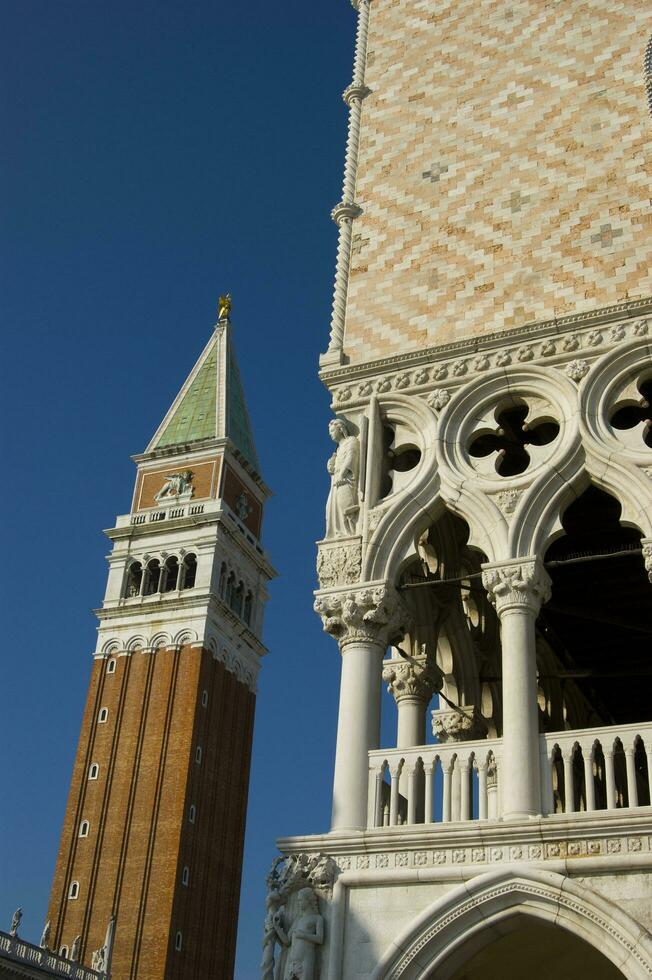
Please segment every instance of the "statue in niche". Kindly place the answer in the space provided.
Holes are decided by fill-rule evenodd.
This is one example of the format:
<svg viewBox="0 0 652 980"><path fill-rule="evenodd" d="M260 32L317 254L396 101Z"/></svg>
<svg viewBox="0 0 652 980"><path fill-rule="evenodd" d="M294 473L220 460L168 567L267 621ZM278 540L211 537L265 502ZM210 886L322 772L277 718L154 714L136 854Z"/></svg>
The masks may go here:
<svg viewBox="0 0 652 980"><path fill-rule="evenodd" d="M45 924L41 937L40 942L40 948L45 949L49 949L49 941L51 928L51 924L49 918Z"/></svg>
<svg viewBox="0 0 652 980"><path fill-rule="evenodd" d="M249 501L249 496L243 491L237 498L235 502L235 511L239 519L244 522L253 510L253 508Z"/></svg>
<svg viewBox="0 0 652 980"><path fill-rule="evenodd" d="M193 473L189 469L178 473L168 474L164 477L166 481L161 489L155 496L155 501L160 501L167 498L190 497L193 491L192 484Z"/></svg>
<svg viewBox="0 0 652 980"><path fill-rule="evenodd" d="M331 421L329 425L329 434L338 447L328 461L327 468L331 478L331 487L328 498L326 512L326 538L347 536L355 533L359 507L358 501L359 441L350 431L348 423L338 418Z"/></svg>
<svg viewBox="0 0 652 980"><path fill-rule="evenodd" d="M20 907L13 913L10 929L10 937L17 937L18 930L23 914L22 908Z"/></svg>
<svg viewBox="0 0 652 980"><path fill-rule="evenodd" d="M319 912L317 896L309 886L298 891L297 898L297 911L291 926L286 932L280 920L276 925L276 933L282 944L288 948L282 980L315 980L316 976L315 962L317 946L322 945L324 940L324 925L323 918Z"/></svg>

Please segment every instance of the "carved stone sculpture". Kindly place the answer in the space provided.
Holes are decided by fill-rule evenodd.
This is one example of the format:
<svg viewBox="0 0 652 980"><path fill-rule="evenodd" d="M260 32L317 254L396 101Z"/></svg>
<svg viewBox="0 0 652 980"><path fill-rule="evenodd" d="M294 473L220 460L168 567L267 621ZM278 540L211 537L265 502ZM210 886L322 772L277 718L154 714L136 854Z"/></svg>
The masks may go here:
<svg viewBox="0 0 652 980"><path fill-rule="evenodd" d="M20 907L13 913L10 929L10 936L15 937L17 936L18 930L23 914L22 908Z"/></svg>
<svg viewBox="0 0 652 980"><path fill-rule="evenodd" d="M343 584L353 584L359 581L362 567L362 554L361 545L359 539L350 545L335 545L322 543L319 548L317 563L317 572L320 584L322 588Z"/></svg>
<svg viewBox="0 0 652 980"><path fill-rule="evenodd" d="M389 643L404 636L410 622L410 615L398 593L391 587L383 585L360 590L319 596L314 603L314 609L322 619L324 631L334 636L341 645L351 642L367 642L385 647Z"/></svg>
<svg viewBox="0 0 652 980"><path fill-rule="evenodd" d="M81 936L79 935L74 938L71 949L70 955L70 959L73 963L78 961L81 944Z"/></svg>
<svg viewBox="0 0 652 980"><path fill-rule="evenodd" d="M279 938L278 930L282 927L282 909L278 907L279 895L277 891L271 891L266 898L266 907L267 911L264 924L263 935L263 954L261 964L261 980L274 980L275 956L275 948Z"/></svg>
<svg viewBox="0 0 652 980"><path fill-rule="evenodd" d="M279 918L276 928L277 935L283 945L289 948L283 973L283 980L316 980L316 958L317 946L322 945L324 940L324 921L319 911L317 897L310 886L300 889L297 895L297 911L290 927L286 932Z"/></svg>
<svg viewBox="0 0 652 980"><path fill-rule="evenodd" d="M459 709L447 708L432 711L432 729L433 733L441 743L452 742L460 742L478 740L485 738L488 730L486 723L479 710L473 706L464 706Z"/></svg>
<svg viewBox="0 0 652 980"><path fill-rule="evenodd" d="M170 498L176 498L189 499L192 495L193 491L192 482L193 473L189 469L178 473L166 474L166 481L161 489L154 497L157 502Z"/></svg>
<svg viewBox="0 0 652 980"><path fill-rule="evenodd" d="M359 456L359 443L357 437L352 435L346 422L339 418L331 421L329 425L329 434L338 447L328 461L327 468L331 478L331 487L328 498L326 512L326 538L348 536L355 533L359 509L358 496Z"/></svg>
<svg viewBox="0 0 652 980"><path fill-rule="evenodd" d="M40 948L44 949L48 949L50 947L48 945L49 941L51 926L50 920L48 919L45 924L41 937L40 942Z"/></svg>
<svg viewBox="0 0 652 980"><path fill-rule="evenodd" d="M397 702L405 698L415 698L428 702L434 693L441 690L443 682L443 674L436 664L429 663L426 657L413 657L409 659L402 658L385 661L383 665L382 679L388 686L388 692L392 694Z"/></svg>

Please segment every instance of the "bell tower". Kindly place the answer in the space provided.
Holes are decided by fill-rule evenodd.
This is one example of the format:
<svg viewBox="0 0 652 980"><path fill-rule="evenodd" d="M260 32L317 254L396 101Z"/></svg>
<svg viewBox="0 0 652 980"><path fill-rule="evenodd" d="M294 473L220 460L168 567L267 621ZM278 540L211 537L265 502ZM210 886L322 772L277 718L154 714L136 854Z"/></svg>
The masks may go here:
<svg viewBox="0 0 652 980"><path fill-rule="evenodd" d="M118 980L232 976L233 967L257 675L265 650L261 638L267 583L274 573L260 542L264 504L270 492L262 480L233 344L229 297L221 297L218 321L209 341L144 453L135 457L137 472L131 510L106 532L112 543L107 590L99 617L98 639L50 900L50 947Z"/></svg>

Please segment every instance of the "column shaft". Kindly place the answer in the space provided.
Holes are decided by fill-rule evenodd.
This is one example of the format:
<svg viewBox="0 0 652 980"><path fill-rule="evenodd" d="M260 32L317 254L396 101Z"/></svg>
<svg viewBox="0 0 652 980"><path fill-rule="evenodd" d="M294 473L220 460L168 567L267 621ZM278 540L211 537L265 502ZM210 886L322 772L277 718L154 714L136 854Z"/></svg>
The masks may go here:
<svg viewBox="0 0 652 980"><path fill-rule="evenodd" d="M363 830L367 823L368 751L379 747L380 733L380 687L381 665L384 648L369 642L353 642L343 645L341 683L335 764L332 830Z"/></svg>
<svg viewBox="0 0 652 980"><path fill-rule="evenodd" d="M539 755L539 745L534 610L527 606L512 606L503 609L501 617L503 707L503 758L501 770L503 815L505 819L539 815L541 810Z"/></svg>

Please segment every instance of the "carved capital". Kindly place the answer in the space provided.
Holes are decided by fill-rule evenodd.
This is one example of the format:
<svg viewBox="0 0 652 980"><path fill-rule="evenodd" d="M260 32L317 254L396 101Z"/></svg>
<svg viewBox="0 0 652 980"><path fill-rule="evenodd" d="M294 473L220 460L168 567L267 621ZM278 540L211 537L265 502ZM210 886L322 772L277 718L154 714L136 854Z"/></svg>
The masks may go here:
<svg viewBox="0 0 652 980"><path fill-rule="evenodd" d="M510 609L519 608L530 611L536 615L542 603L549 600L551 592L551 580L539 559L532 558L514 560L498 564L483 566L482 577L483 584L488 594L489 601L494 604L499 615Z"/></svg>
<svg viewBox="0 0 652 980"><path fill-rule="evenodd" d="M344 91L342 96L349 109L354 101L361 102L366 96L370 94L370 90L365 84L357 84L351 83Z"/></svg>
<svg viewBox="0 0 652 980"><path fill-rule="evenodd" d="M652 582L652 539L642 539L642 551L646 570L650 582Z"/></svg>
<svg viewBox="0 0 652 980"><path fill-rule="evenodd" d="M361 538L356 537L347 542L341 539L337 544L326 542L318 542L317 573L321 589L342 585L356 584L360 579L362 567L362 555Z"/></svg>
<svg viewBox="0 0 652 980"><path fill-rule="evenodd" d="M486 738L488 730L486 723L478 708L471 706L464 706L459 709L449 708L432 710L432 731L440 742L461 742L478 740Z"/></svg>
<svg viewBox="0 0 652 980"><path fill-rule="evenodd" d="M378 585L354 591L333 593L318 596L314 606L315 610L322 619L324 631L334 636L342 647L351 642L364 642L385 648L391 641L402 637L409 626L410 616L401 598L394 588L386 585Z"/></svg>
<svg viewBox="0 0 652 980"><path fill-rule="evenodd" d="M362 214L362 208L355 203L347 202L339 202L333 209L331 213L332 220L339 226L344 221L350 221L358 217Z"/></svg>
<svg viewBox="0 0 652 980"><path fill-rule="evenodd" d="M296 890L308 886L329 897L337 876L337 866L332 858L320 852L303 853L277 856L274 861L266 879L268 895L272 897L272 904L277 906L288 898Z"/></svg>
<svg viewBox="0 0 652 980"><path fill-rule="evenodd" d="M427 703L435 693L441 689L443 681L443 674L436 665L429 663L425 657L419 657L410 659L398 658L389 660L384 663L382 675L383 680L388 686L388 692L392 694L398 704L405 698L417 698Z"/></svg>

